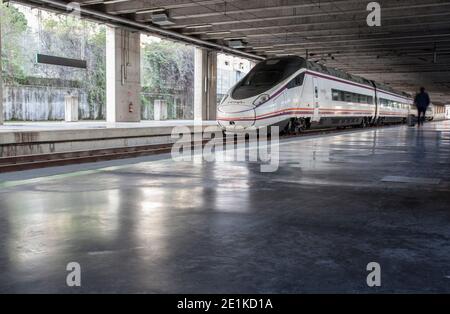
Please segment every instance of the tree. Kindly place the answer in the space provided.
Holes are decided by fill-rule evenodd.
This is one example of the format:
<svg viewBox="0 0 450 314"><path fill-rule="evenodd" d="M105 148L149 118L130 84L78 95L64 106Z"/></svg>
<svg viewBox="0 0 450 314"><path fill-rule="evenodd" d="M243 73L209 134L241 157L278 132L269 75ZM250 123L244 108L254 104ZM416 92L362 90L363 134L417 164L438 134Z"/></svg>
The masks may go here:
<svg viewBox="0 0 450 314"><path fill-rule="evenodd" d="M79 70L63 67L53 67L45 66L41 67L47 76L68 80L78 80L87 94L87 98L89 109L88 119L104 119L105 115L106 95L106 64L105 60L106 40L106 30L104 26L74 17L70 16L62 16L48 15L42 20L43 30L41 37L42 52L59 56L67 56L80 59L85 59L87 62L87 69Z"/></svg>
<svg viewBox="0 0 450 314"><path fill-rule="evenodd" d="M168 104L169 110L169 118L192 118L193 113L194 65L194 51L192 47L166 40L154 40L156 41L144 42L142 52L142 65L143 71L142 84L144 93L154 96L150 99L147 97L143 97L143 106L152 106L154 98L165 99ZM180 99L184 105L180 113L176 113L174 109L179 109L175 99ZM151 107L149 111L153 112Z"/></svg>
<svg viewBox="0 0 450 314"><path fill-rule="evenodd" d="M1 57L3 77L8 78L25 79L25 74L23 66L26 57L20 44L27 30L28 26L27 20L23 13L13 6L0 3L2 42Z"/></svg>

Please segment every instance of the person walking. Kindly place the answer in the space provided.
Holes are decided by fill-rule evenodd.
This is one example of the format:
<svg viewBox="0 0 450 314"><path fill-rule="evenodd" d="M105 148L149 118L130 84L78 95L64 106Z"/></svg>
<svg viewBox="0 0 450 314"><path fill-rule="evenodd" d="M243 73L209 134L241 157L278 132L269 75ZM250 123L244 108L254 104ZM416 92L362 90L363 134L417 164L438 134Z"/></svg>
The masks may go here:
<svg viewBox="0 0 450 314"><path fill-rule="evenodd" d="M430 104L430 98L424 87L420 87L420 93L417 94L415 98L415 104L417 108L418 112L418 117L417 115L418 122L418 126L419 126L423 125L425 121L426 111Z"/></svg>

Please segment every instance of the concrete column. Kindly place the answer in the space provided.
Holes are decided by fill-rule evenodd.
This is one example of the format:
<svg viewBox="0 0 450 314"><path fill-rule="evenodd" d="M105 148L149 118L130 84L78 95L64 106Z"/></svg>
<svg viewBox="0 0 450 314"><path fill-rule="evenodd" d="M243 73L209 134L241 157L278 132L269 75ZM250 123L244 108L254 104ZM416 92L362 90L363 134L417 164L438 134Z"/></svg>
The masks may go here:
<svg viewBox="0 0 450 314"><path fill-rule="evenodd" d="M209 50L208 57L208 79L207 112L207 120L216 120L217 114L217 53Z"/></svg>
<svg viewBox="0 0 450 314"><path fill-rule="evenodd" d="M217 96L217 53L206 49L196 48L195 51L195 68L194 100L194 120L216 120Z"/></svg>
<svg viewBox="0 0 450 314"><path fill-rule="evenodd" d="M206 77L204 71L204 57L205 53L203 49L199 48L195 48L194 71L194 120L203 120L204 115L203 106L206 102L206 90L205 83Z"/></svg>
<svg viewBox="0 0 450 314"><path fill-rule="evenodd" d="M139 122L141 114L141 103L140 94L141 90L140 73L140 32L131 32L125 29L117 27L108 27L106 41L106 62L107 116L107 122Z"/></svg>

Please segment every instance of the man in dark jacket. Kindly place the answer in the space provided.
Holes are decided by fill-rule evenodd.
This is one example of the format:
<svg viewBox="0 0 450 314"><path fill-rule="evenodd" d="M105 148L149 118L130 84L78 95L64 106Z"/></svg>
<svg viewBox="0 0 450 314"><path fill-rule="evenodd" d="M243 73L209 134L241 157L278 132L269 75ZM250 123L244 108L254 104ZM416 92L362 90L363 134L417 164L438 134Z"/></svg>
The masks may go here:
<svg viewBox="0 0 450 314"><path fill-rule="evenodd" d="M416 95L415 100L415 104L418 110L418 115L417 117L419 126L424 124L426 112L428 107L430 104L430 99L429 94L425 92L425 88L421 87L420 91L421 92Z"/></svg>

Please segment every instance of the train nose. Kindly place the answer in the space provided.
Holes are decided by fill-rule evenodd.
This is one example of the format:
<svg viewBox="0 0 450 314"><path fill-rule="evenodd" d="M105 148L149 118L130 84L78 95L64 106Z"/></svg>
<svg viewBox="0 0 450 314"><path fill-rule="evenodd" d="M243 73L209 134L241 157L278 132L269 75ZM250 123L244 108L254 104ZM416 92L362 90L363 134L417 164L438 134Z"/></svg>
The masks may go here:
<svg viewBox="0 0 450 314"><path fill-rule="evenodd" d="M229 131L238 131L247 129L253 127L255 123L255 116L256 114L253 106L241 105L222 105L218 107L218 117L217 119L221 127Z"/></svg>

